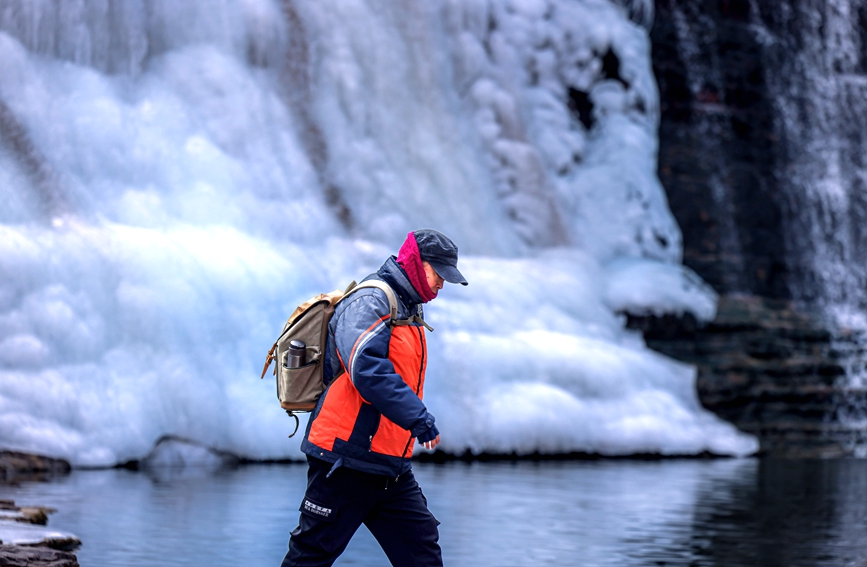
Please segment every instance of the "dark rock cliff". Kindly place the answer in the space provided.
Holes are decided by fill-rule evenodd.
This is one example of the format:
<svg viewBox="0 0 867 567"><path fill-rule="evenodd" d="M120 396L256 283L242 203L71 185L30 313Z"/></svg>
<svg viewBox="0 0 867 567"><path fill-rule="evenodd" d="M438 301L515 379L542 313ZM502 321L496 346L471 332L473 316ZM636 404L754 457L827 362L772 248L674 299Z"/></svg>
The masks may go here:
<svg viewBox="0 0 867 567"><path fill-rule="evenodd" d="M867 1L851 0L756 2L748 0L657 0L655 21L651 33L654 69L660 89L659 175L683 233L684 261L717 290L721 297L718 319L703 329L687 318L630 316L630 326L644 330L649 346L698 366L698 391L704 405L744 430L758 435L764 452L792 455L858 454L864 444L865 400L862 332L846 324L864 311L863 289L867 242L860 228L865 217L864 164L867 101Z"/></svg>

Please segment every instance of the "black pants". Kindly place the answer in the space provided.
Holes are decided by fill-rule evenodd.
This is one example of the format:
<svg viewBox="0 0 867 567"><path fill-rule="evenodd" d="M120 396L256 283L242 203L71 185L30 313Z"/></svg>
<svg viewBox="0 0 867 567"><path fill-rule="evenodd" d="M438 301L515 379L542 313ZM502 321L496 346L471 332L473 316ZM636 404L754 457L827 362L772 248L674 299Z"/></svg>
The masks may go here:
<svg viewBox="0 0 867 567"><path fill-rule="evenodd" d="M411 471L402 475L398 479L364 473L341 467L327 477L332 464L313 458L308 458L309 463L307 491L301 505L299 525L291 534L289 549L281 567L310 566L331 566L345 549L353 535L363 523L377 540L394 567L442 567L441 551L438 542L438 522L428 509L426 500Z"/></svg>

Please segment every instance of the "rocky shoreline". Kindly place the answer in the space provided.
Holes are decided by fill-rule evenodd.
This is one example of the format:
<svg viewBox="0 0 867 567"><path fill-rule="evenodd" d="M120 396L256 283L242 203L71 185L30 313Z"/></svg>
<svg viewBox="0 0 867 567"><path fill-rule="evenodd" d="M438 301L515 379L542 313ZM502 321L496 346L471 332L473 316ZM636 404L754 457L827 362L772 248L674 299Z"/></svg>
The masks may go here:
<svg viewBox="0 0 867 567"><path fill-rule="evenodd" d="M0 451L0 483L10 483L22 481L41 480L49 480L56 476L67 474L71 471L71 464L65 460L12 451Z"/></svg>
<svg viewBox="0 0 867 567"><path fill-rule="evenodd" d="M835 336L822 321L819 314L809 313L792 302L745 295L724 295L720 298L717 318L703 327L688 315L676 316L628 315L628 327L642 331L649 348L697 366L697 392L702 405L744 431L756 435L761 445L760 454L794 458L827 458L857 456L862 443L861 413L850 427L841 412L850 407L863 410L867 395L846 385L846 366L853 354L847 352L844 335Z"/></svg>
<svg viewBox="0 0 867 567"><path fill-rule="evenodd" d="M0 500L0 567L79 567L76 555L72 552L82 544L76 536L47 528L48 516L55 510L39 506L17 506L12 500ZM69 463L63 460L10 451L0 451L0 484L12 484L24 481L45 481L67 473L71 470Z"/></svg>

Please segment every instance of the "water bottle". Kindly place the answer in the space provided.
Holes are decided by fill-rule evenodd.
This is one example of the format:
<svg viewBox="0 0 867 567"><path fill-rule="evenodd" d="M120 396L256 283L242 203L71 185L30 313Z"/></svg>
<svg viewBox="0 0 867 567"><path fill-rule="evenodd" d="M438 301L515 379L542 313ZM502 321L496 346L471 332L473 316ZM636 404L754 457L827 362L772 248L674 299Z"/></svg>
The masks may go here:
<svg viewBox="0 0 867 567"><path fill-rule="evenodd" d="M286 357L286 366L289 368L297 368L303 366L306 361L306 345L303 341L297 340L291 340L288 345Z"/></svg>

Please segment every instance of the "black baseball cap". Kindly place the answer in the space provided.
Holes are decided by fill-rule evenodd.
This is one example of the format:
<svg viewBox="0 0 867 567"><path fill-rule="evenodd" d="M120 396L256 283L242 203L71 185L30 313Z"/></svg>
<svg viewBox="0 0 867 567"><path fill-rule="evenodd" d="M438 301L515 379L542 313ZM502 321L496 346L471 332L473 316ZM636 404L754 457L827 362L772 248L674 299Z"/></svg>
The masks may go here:
<svg viewBox="0 0 867 567"><path fill-rule="evenodd" d="M413 232L417 243L421 259L428 262L445 281L466 286L468 283L457 267L458 249L454 242L443 234L433 229L420 229Z"/></svg>

